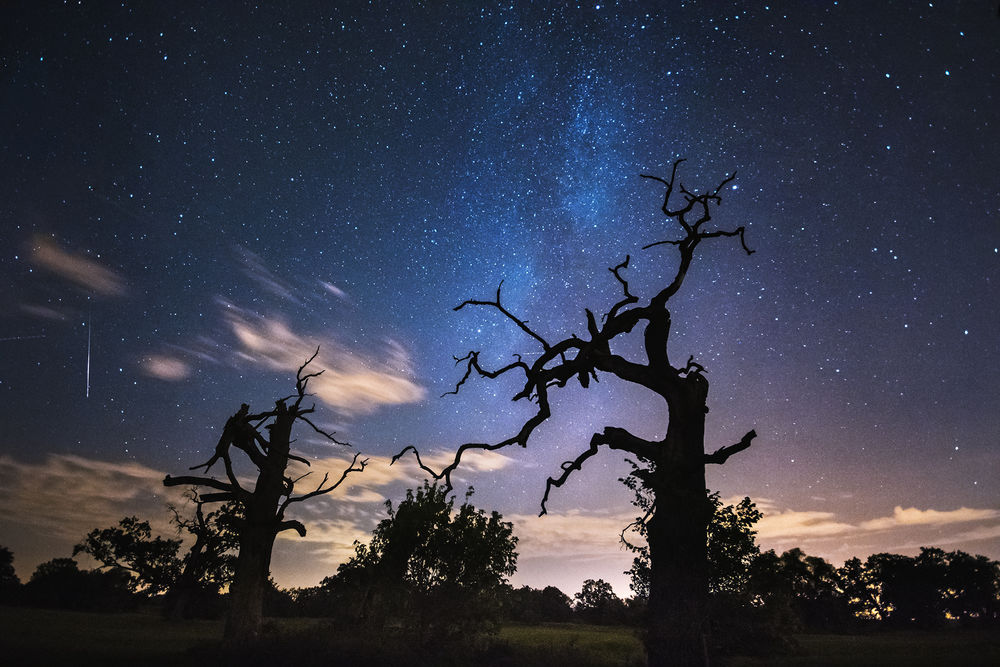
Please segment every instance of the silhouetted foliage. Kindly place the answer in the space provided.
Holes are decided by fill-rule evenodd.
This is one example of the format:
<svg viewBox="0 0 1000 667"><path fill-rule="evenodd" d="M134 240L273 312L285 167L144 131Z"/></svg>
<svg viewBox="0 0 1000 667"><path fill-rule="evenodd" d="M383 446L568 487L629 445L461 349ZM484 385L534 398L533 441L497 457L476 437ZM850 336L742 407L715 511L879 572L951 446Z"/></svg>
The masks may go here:
<svg viewBox="0 0 1000 667"><path fill-rule="evenodd" d="M456 512L453 498L443 487L425 482L419 489L407 491L406 498L395 507L387 500L388 518L382 520L374 530L369 544L355 543L355 556L339 567L336 576L322 583L330 590L329 600L334 600L356 620L377 628L399 626L412 631L425 643L489 630L501 620L501 599L506 581L516 570L516 539L509 522L504 522L500 514L476 509L470 502L472 489Z"/></svg>
<svg viewBox="0 0 1000 667"><path fill-rule="evenodd" d="M1000 564L983 556L972 556L962 551L946 552L938 548L922 547L919 555L915 557L887 553L873 554L863 564L856 558L849 560L838 572L845 599L851 610L860 617L881 621L891 626L936 627L949 619L976 624L996 623L1000 618Z"/></svg>
<svg viewBox="0 0 1000 667"><path fill-rule="evenodd" d="M851 623L851 612L843 593L842 584L837 569L822 558L807 555L800 548L794 548L778 556L772 551L764 552L755 564L753 578L753 589L758 601L772 611L772 618L789 630L809 629L827 631L843 629Z"/></svg>
<svg viewBox="0 0 1000 667"><path fill-rule="evenodd" d="M744 597L748 595L751 566L761 551L755 541L756 533L754 527L762 515L748 496L735 505L723 505L718 492L708 492L708 503L712 511L706 534L707 556L709 567L709 590L711 594ZM648 545L631 543L627 534L630 529L644 539L646 531L645 524L638 518L622 533L622 541L625 546L637 554L630 569L625 573L630 575L630 586L637 597L648 598L650 573ZM648 472L631 461L634 471L620 480L636 494L633 503L642 512L647 512L652 503L649 493L637 479Z"/></svg>
<svg viewBox="0 0 1000 667"><path fill-rule="evenodd" d="M532 624L542 622L565 622L570 620L573 614L572 600L558 588L553 586L547 586L542 589L536 589L526 586L510 590L507 595L507 613L510 620L517 622Z"/></svg>
<svg viewBox="0 0 1000 667"><path fill-rule="evenodd" d="M946 570L944 580L945 586L942 591L944 599L944 610L947 616L969 624L987 624L1000 622L1000 562L993 561L982 555L974 556L961 551L954 551L943 554Z"/></svg>
<svg viewBox="0 0 1000 667"><path fill-rule="evenodd" d="M269 587L271 553L277 533L293 529L304 537L307 529L300 521L284 519L289 505L334 491L350 473L364 471L366 461L356 454L337 480L331 482L327 474L311 492L293 496L295 484L307 475L294 479L285 472L291 460L308 465L308 460L291 453L292 431L297 422L302 422L334 444L346 445L315 425L308 416L314 412L314 407L303 407L309 381L324 372L306 373L305 369L318 355L318 349L296 372L296 394L275 401L275 409L252 415L248 404L242 404L239 410L228 419L212 456L204 463L191 468L204 468L206 474L218 461L224 465L226 480L197 476L165 477L164 485L206 487L216 491L199 496L203 502L235 503L239 517L232 522L239 537L239 550L224 634L225 645L230 650L259 638L262 625L263 601ZM258 470L253 490L246 488L234 470L232 456L234 447Z"/></svg>
<svg viewBox="0 0 1000 667"><path fill-rule="evenodd" d="M602 579L588 579L583 582L581 591L574 595L574 609L581 619L586 622L598 624L618 624L625 621L625 604L614 592L610 584Z"/></svg>
<svg viewBox="0 0 1000 667"><path fill-rule="evenodd" d="M95 611L124 611L135 607L136 599L132 592L132 580L128 571L120 568L114 568L107 571L81 571L76 561L70 558L57 558L39 564L29 580L22 589L21 602L30 606Z"/></svg>
<svg viewBox="0 0 1000 667"><path fill-rule="evenodd" d="M14 557L13 553L9 548L0 546L0 603L9 603L16 602L21 588L21 583L16 573L13 563Z"/></svg>
<svg viewBox="0 0 1000 667"><path fill-rule="evenodd" d="M74 547L73 556L86 553L99 562L101 569L121 570L129 574L129 590L151 596L165 592L173 585L181 571L181 562L177 555L181 541L152 537L149 523L132 516L120 520L118 526L92 530L83 541Z"/></svg>
<svg viewBox="0 0 1000 667"><path fill-rule="evenodd" d="M468 442L458 447L450 464L438 472L424 465L414 446L406 447L394 460L413 450L419 465L436 479L444 479L448 489L464 454L470 450L497 450L516 445L527 447L534 431L553 415L549 394L576 381L585 389L603 373L640 387L663 399L664 413L651 419L651 423L666 423L666 431L660 440L645 440L618 426L608 426L592 436L588 448L574 459L561 464L561 473L547 479L540 510L544 515L551 490L563 486L574 472L604 447L631 455L650 472L639 479L654 500L647 516L643 517L649 549L650 579L646 642L650 665L699 665L705 662L705 638L708 633L708 569L706 553L706 529L712 512L705 499L705 464L724 464L730 457L750 447L757 432L750 430L737 442L706 454L704 438L709 384L702 365L691 356L681 365L671 361L667 346L672 317L667 303L680 291L700 243L722 237L737 238L747 255L753 252L745 243L743 226L728 230L709 227L713 207L722 204L721 192L735 175L727 176L716 187L699 194L688 189L677 180L678 159L668 179L642 174L643 178L659 183L665 190L660 210L676 230L667 233L677 236L649 244L645 248L673 245L679 254L674 276L643 305L624 276L629 264L629 257L609 270L621 289L621 298L599 317L588 308L582 308L586 325L584 336L563 333L553 342L503 305L500 285L493 300L466 300L455 308L480 307L490 308L520 330L538 349L529 354L513 354L515 360L497 369L483 367L475 349L456 359L466 368L453 393L474 377L494 379L511 373L525 380L512 399L534 403L536 410L513 435L494 442ZM629 347L624 341L636 329L641 330L642 353L636 361L621 356L618 351Z"/></svg>
<svg viewBox="0 0 1000 667"><path fill-rule="evenodd" d="M227 503L206 514L204 510L204 502L193 489L187 496L194 504L194 517L184 516L174 505L168 506L173 515L172 520L179 533L183 532L194 538L190 548L183 558L179 575L168 594L167 614L176 619L190 617L214 618L220 615L223 608L221 590L233 582L239 540L237 524L241 517L239 506L234 502Z"/></svg>

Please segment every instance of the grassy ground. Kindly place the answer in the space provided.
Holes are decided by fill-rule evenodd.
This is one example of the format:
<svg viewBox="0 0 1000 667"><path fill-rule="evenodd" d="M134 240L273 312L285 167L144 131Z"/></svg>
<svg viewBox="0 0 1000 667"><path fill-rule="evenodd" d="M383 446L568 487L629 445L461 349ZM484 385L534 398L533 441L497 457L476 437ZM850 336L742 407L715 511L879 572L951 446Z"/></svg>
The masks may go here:
<svg viewBox="0 0 1000 667"><path fill-rule="evenodd" d="M511 664L520 666L559 667L566 665L578 665L582 667L638 667L645 664L645 653L636 630L617 626L596 626L576 624L545 624L529 626L513 625L503 627L497 639L504 645Z"/></svg>
<svg viewBox="0 0 1000 667"><path fill-rule="evenodd" d="M189 649L215 641L221 636L222 622L208 621L168 622L158 615L137 613L117 614L101 614L55 610L31 609L0 606L0 661L8 665L45 665L88 664L114 666L123 665L146 665L155 666L185 664L178 661Z"/></svg>
<svg viewBox="0 0 1000 667"><path fill-rule="evenodd" d="M995 631L950 629L931 632L904 631L855 635L800 635L795 637L799 649L787 655L762 658L733 658L723 664L729 667L820 667L854 666L861 667L890 666L923 667L958 666L1000 666L1000 634Z"/></svg>
<svg viewBox="0 0 1000 667"><path fill-rule="evenodd" d="M220 621L169 622L154 614L101 614L0 607L0 663L29 666L34 665L99 664L105 667L124 665L162 666L201 663L217 649L222 628ZM752 658L732 658L715 662L720 667L891 666L1000 665L1000 637L997 632L949 630L930 633L899 632L858 635L796 635L797 650L791 654ZM630 628L559 624L505 626L495 640L495 647L476 660L477 664L526 667L638 667L644 664L644 653L636 632ZM289 619L269 624L280 635L319 637L332 630L324 621ZM269 664L279 664L263 654Z"/></svg>

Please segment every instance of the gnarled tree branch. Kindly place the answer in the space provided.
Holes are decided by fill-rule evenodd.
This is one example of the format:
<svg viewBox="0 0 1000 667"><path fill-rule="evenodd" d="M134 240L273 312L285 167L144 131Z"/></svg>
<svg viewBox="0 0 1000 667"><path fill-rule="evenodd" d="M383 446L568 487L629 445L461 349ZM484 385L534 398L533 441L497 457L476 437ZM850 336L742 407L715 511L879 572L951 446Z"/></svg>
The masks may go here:
<svg viewBox="0 0 1000 667"><path fill-rule="evenodd" d="M723 464L733 455L747 449L751 446L751 442L757 435L755 430L751 430L743 436L740 441L732 445L722 447L710 454L704 455L704 462L707 464Z"/></svg>
<svg viewBox="0 0 1000 667"><path fill-rule="evenodd" d="M552 487L561 487L574 471L582 469L582 464L591 457L597 454L600 446L606 446L610 449L629 452L640 458L649 460L656 455L655 445L630 433L626 429L615 427L606 427L603 432L594 434L591 439L589 448L582 453L574 460L565 462L561 465L562 473L558 478L549 477L546 481L545 491L541 503L540 517L548 512L546 506Z"/></svg>

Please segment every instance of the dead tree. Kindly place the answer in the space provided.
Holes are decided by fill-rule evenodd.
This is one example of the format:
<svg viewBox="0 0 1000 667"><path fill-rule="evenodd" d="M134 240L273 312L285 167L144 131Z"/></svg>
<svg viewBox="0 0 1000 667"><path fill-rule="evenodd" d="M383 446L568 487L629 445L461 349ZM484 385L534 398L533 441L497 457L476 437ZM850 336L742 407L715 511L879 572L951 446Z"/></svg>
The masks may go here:
<svg viewBox="0 0 1000 667"><path fill-rule="evenodd" d="M679 251L679 264L672 280L643 305L624 275L630 257L609 270L622 289L622 296L600 320L586 308L587 335L572 335L552 343L502 304L499 287L493 300L466 300L453 310L480 305L497 311L542 348L533 364L516 354L512 363L497 369L483 368L477 350L455 360L466 368L452 393L457 393L470 377L496 378L511 373L524 375L524 385L512 399L533 402L537 408L514 435L494 443L465 443L458 448L450 465L437 472L424 465L415 446L406 447L393 461L412 449L421 468L450 487L452 475L468 450L496 450L515 445L526 447L534 430L551 416L550 393L576 380L585 388L603 372L648 389L665 400L667 428L662 440L645 440L620 427L608 426L592 436L589 447L575 459L562 464L560 474L547 480L539 513L544 516L549 495L603 447L626 453L644 463L647 471L639 480L655 500L645 520L651 567L651 583L646 643L649 665L701 665L707 660L708 606L708 579L706 555L706 530L711 512L706 500L705 464L720 464L750 446L756 431L750 430L738 443L720 448L711 453L705 452L704 434L709 384L702 366L691 357L683 364L671 363L667 345L671 322L668 301L681 289L699 243L708 239L736 236L747 255L754 253L746 244L744 227L728 230L709 228L712 207L721 204L721 191L736 175L727 176L715 189L699 194L687 190L676 178L681 159L674 163L669 179L641 174L666 188L661 209L665 216L680 226L678 238L651 243L643 249L672 244ZM612 340L640 329L646 361L628 359L611 352Z"/></svg>
<svg viewBox="0 0 1000 667"><path fill-rule="evenodd" d="M246 403L228 420L212 457L205 463L191 469L205 468L205 475L217 461L223 462L226 478L190 476L165 477L165 486L200 486L216 490L199 496L203 502L236 502L243 517L235 522L240 541L229 611L225 627L225 645L239 648L258 638L261 629L263 595L269 585L270 563L274 540L280 531L294 530L304 537L307 529L301 522L283 518L289 505L334 491L351 473L364 471L366 463L356 452L350 464L333 483L326 473L320 484L310 492L297 496L293 494L295 484L308 474L293 479L285 474L289 461L293 460L308 464L308 460L290 453L291 433L296 421L301 421L332 442L348 446L317 426L307 417L316 407L302 407L310 380L323 372L306 373L305 369L317 356L318 350L296 372L296 394L276 401L274 409L252 415ZM233 448L239 449L257 470L256 484L250 490L238 476L233 464Z"/></svg>

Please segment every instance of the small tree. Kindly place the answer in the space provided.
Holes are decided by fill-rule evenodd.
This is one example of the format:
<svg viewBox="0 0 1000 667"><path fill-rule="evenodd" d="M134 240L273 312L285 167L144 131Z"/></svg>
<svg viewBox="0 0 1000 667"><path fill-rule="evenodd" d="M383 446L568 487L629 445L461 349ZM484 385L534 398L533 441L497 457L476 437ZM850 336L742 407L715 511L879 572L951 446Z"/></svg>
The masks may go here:
<svg viewBox="0 0 1000 667"><path fill-rule="evenodd" d="M182 541L152 537L149 523L132 516L120 520L118 526L92 530L81 543L74 546L73 555L86 553L100 563L99 569L119 569L130 573L130 590L152 596L165 592L172 587L181 570L181 560L176 556Z"/></svg>
<svg viewBox="0 0 1000 667"><path fill-rule="evenodd" d="M485 630L500 620L501 606L499 598L507 579L516 571L516 539L511 522L503 522L500 514L476 509L470 502L471 488L458 510L445 489L425 482L422 487L407 491L405 499L396 508L387 500L388 518L382 520L374 530L369 545L355 542L355 556L339 567L331 586L354 595L354 609L368 622L380 627L400 620L405 627L418 630L423 640L430 641ZM458 609L460 613L440 613L443 608Z"/></svg>
<svg viewBox="0 0 1000 667"><path fill-rule="evenodd" d="M12 551L6 547L0 547L0 603L8 602L15 598L20 588L21 584L13 564L14 557Z"/></svg>
<svg viewBox="0 0 1000 667"><path fill-rule="evenodd" d="M242 517L235 523L239 537L239 549L229 611L224 632L226 647L233 649L258 639L261 630L263 597L269 585L270 563L274 540L279 532L292 529L304 537L307 529L300 521L284 519L289 505L332 492L352 473L363 471L366 463L357 452L336 481L331 482L327 473L316 489L301 495L293 495L295 484L306 475L293 479L285 474L289 461L294 460L308 465L308 461L290 452L293 426L300 420L333 443L347 446L318 427L308 417L316 407L303 407L309 381L324 372L306 373L305 368L317 357L318 349L296 372L296 394L276 401L272 410L252 415L246 403L227 421L213 455L209 460L190 469L204 468L206 473L220 460L224 465L226 480L195 476L165 477L165 486L202 486L217 490L200 496L203 502L236 502ZM252 489L245 487L235 471L232 458L232 448L238 449L257 470L256 483Z"/></svg>
<svg viewBox="0 0 1000 667"><path fill-rule="evenodd" d="M588 579L583 582L581 591L574 595L575 603L574 607L578 614L585 620L593 623L602 624L618 623L623 620L625 611L624 603L614 592L610 583L602 579L595 580Z"/></svg>

